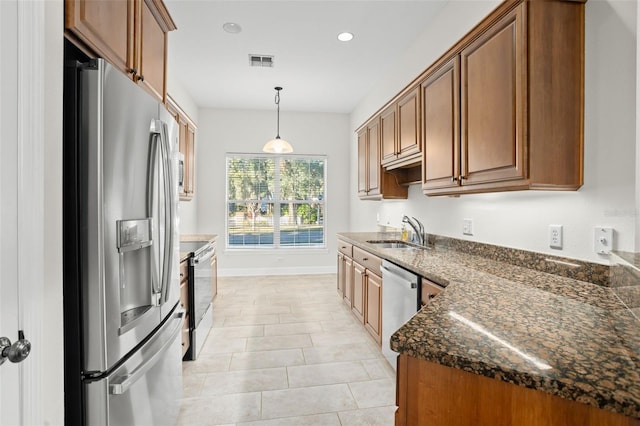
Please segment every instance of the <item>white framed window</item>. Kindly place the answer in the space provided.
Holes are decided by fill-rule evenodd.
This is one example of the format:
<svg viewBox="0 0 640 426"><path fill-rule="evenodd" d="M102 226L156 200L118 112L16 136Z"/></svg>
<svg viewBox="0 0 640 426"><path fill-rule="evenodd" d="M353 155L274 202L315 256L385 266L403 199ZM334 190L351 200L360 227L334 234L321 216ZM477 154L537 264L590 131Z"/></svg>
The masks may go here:
<svg viewBox="0 0 640 426"><path fill-rule="evenodd" d="M327 165L326 156L291 155L241 154L228 153L226 157L226 203L227 207L226 240L228 249L271 249L326 248L326 228L325 224L326 198L326 175Z"/></svg>

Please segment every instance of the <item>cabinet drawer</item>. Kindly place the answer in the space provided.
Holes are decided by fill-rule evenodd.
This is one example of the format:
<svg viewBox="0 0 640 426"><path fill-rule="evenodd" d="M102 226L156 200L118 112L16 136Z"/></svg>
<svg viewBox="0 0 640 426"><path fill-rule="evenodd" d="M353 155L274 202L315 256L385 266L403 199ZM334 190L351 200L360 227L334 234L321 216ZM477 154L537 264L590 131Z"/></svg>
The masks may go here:
<svg viewBox="0 0 640 426"><path fill-rule="evenodd" d="M421 306L425 306L427 304L443 290L444 288L437 284L423 277L422 280L421 303Z"/></svg>
<svg viewBox="0 0 640 426"><path fill-rule="evenodd" d="M382 259L368 252L357 247L353 247L353 257L354 261L355 261L374 273L379 276L381 276L381 265Z"/></svg>
<svg viewBox="0 0 640 426"><path fill-rule="evenodd" d="M353 245L344 241L340 240L338 240L338 251L351 258L353 258Z"/></svg>
<svg viewBox="0 0 640 426"><path fill-rule="evenodd" d="M185 281L181 283L180 288L180 305L187 313L189 312L188 295L188 285L187 281Z"/></svg>
<svg viewBox="0 0 640 426"><path fill-rule="evenodd" d="M188 279L188 260L186 260L180 263L180 282L186 282Z"/></svg>

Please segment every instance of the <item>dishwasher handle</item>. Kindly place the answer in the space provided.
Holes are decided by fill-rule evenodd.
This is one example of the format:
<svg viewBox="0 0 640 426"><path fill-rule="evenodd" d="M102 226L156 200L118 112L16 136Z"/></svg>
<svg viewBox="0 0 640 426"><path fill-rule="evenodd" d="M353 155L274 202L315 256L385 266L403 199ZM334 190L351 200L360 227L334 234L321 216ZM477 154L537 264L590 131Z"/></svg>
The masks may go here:
<svg viewBox="0 0 640 426"><path fill-rule="evenodd" d="M418 286L417 280L409 280L398 274L396 272L385 265L382 265L381 268L383 271L383 283L384 281L384 276L388 274L392 276L396 283L400 283L405 286L412 289L416 289Z"/></svg>

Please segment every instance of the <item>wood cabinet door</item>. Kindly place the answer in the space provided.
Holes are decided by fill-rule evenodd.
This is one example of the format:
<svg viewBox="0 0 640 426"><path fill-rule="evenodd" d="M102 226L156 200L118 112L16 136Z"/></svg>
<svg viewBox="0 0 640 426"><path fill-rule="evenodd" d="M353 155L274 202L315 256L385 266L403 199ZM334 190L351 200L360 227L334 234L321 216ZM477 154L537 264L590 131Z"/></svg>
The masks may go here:
<svg viewBox="0 0 640 426"><path fill-rule="evenodd" d="M195 193L195 128L191 126L185 117L181 115L178 116L179 138L179 150L182 154L184 158L183 169L183 185L180 194L180 199L184 201L188 201L192 199Z"/></svg>
<svg viewBox="0 0 640 426"><path fill-rule="evenodd" d="M133 62L134 2L123 0L65 0L65 28L82 42L123 72L128 74Z"/></svg>
<svg viewBox="0 0 640 426"><path fill-rule="evenodd" d="M344 297L345 279L346 279L345 272L345 264L344 255L338 251L337 258L337 287L338 294L342 297Z"/></svg>
<svg viewBox="0 0 640 426"><path fill-rule="evenodd" d="M456 55L431 75L421 84L422 96L423 144L423 155L422 184L423 190L454 187L458 186L460 171L460 134L459 130L460 122L459 99L460 94L459 73L459 56Z"/></svg>
<svg viewBox="0 0 640 426"><path fill-rule="evenodd" d="M379 121L377 120L368 125L367 131L368 135L368 145L367 143L368 151L368 178L367 182L368 186L368 195L374 195L381 194L380 177L381 179L380 170L381 166L380 155Z"/></svg>
<svg viewBox="0 0 640 426"><path fill-rule="evenodd" d="M376 340L381 345L381 328L382 314L381 310L382 284L382 278L377 275L367 271L366 291L365 327Z"/></svg>
<svg viewBox="0 0 640 426"><path fill-rule="evenodd" d="M380 120L381 148L381 160L383 165L388 162L397 159L396 140L396 125L395 121L396 115L395 111L396 109L394 104L381 113Z"/></svg>
<svg viewBox="0 0 640 426"><path fill-rule="evenodd" d="M184 319L182 327L181 335L182 357L184 357L188 351L190 347L190 340L189 333L190 329L189 324L189 315L187 314Z"/></svg>
<svg viewBox="0 0 640 426"><path fill-rule="evenodd" d="M195 193L195 170L196 166L195 151L195 129L191 126L187 124L186 133L186 142L185 165L185 192L191 197L193 197Z"/></svg>
<svg viewBox="0 0 640 426"><path fill-rule="evenodd" d="M522 4L506 15L461 52L461 163L462 185L519 179L526 178L525 122L524 118L526 94L526 41L523 29L523 21L526 4Z"/></svg>
<svg viewBox="0 0 640 426"><path fill-rule="evenodd" d="M352 304L354 281L354 271L353 262L351 258L345 256L344 259L345 279L344 284L344 301L350 308Z"/></svg>
<svg viewBox="0 0 640 426"><path fill-rule="evenodd" d="M415 88L398 101L397 113L398 115L398 141L397 148L398 158L410 156L421 152L421 146L419 136L419 119L418 115L419 109L418 101L419 95L419 88Z"/></svg>
<svg viewBox="0 0 640 426"><path fill-rule="evenodd" d="M425 306L433 300L443 289L442 287L427 279L422 276L421 285L421 306Z"/></svg>
<svg viewBox="0 0 640 426"><path fill-rule="evenodd" d="M142 85L161 102L165 101L166 85L165 77L166 73L166 34L155 17L145 0L141 0L138 43L136 56L138 65L138 74L136 78L137 82Z"/></svg>
<svg viewBox="0 0 640 426"><path fill-rule="evenodd" d="M365 127L358 135L358 195L362 197L367 195L368 187L367 183L368 175L367 137L367 131Z"/></svg>
<svg viewBox="0 0 640 426"><path fill-rule="evenodd" d="M211 276L212 294L212 300L216 297L217 293L217 255L214 255L211 260L212 278Z"/></svg>
<svg viewBox="0 0 640 426"><path fill-rule="evenodd" d="M366 278L366 271L363 266L353 261L353 267L354 275L353 286L352 311L359 321L364 324L365 306Z"/></svg>

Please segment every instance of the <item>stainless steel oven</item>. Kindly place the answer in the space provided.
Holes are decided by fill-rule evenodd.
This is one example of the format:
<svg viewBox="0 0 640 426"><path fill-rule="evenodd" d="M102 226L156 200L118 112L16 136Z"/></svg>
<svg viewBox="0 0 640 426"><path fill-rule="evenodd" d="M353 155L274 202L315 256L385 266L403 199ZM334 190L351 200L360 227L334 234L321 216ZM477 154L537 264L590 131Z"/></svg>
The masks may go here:
<svg viewBox="0 0 640 426"><path fill-rule="evenodd" d="M189 259L189 277L188 284L189 288L190 336L190 347L185 355L185 359L190 360L195 360L200 352L211 328L213 324L213 311L212 302L213 298L212 267L212 260L215 254L215 245L207 241L181 243L181 251L193 252L193 256Z"/></svg>

